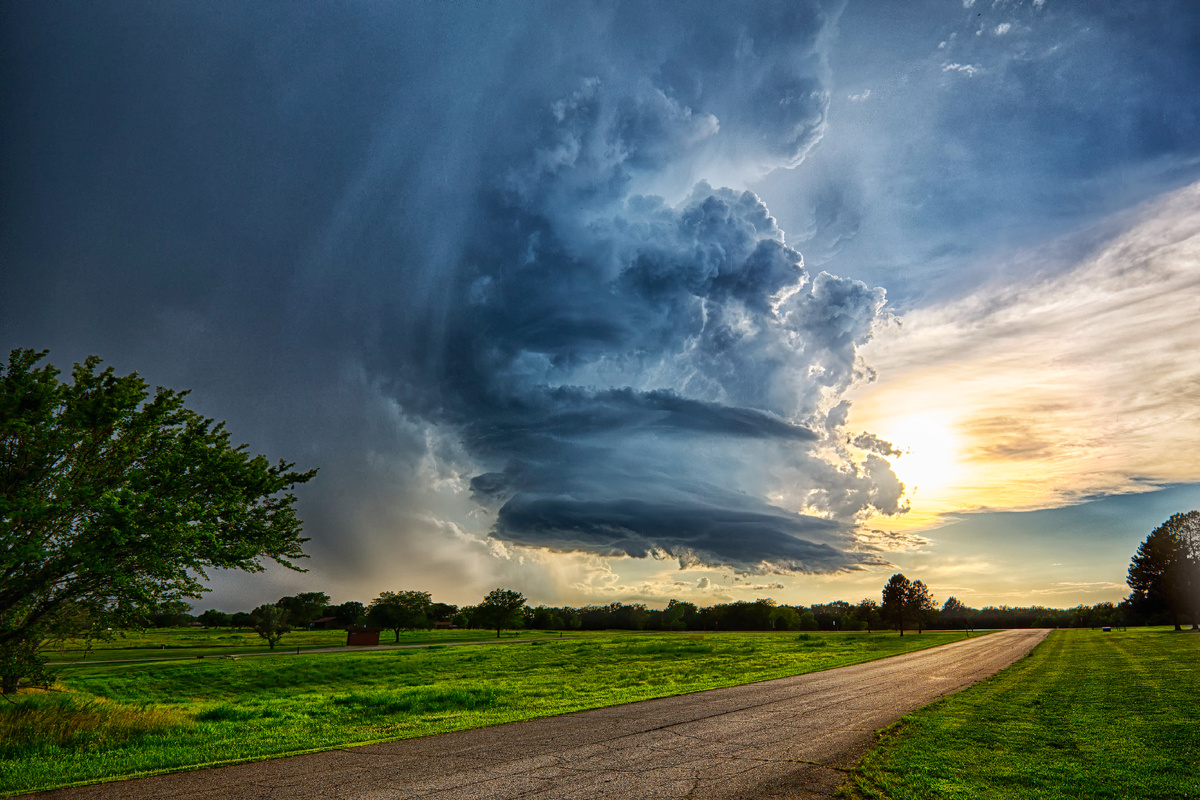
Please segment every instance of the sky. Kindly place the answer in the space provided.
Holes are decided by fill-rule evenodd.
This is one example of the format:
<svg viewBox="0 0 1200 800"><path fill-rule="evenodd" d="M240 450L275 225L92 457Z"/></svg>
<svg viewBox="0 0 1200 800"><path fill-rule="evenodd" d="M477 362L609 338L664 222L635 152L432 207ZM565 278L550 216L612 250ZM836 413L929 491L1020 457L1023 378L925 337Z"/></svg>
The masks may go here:
<svg viewBox="0 0 1200 800"><path fill-rule="evenodd" d="M897 570L971 606L1119 602L1135 546L1171 514L1200 506L1200 112L1200 9L1193 3L940 0L906 3L315 3L0 3L0 208L0 347L45 349L63 369L91 354L154 385L191 390L190 407L221 421L253 451L321 470L299 493L309 572L215 573L198 608L245 609L301 590L366 602L384 590L423 589L440 601L469 605L497 586L518 589L534 604L713 603L766 597L799 604L874 597Z"/></svg>

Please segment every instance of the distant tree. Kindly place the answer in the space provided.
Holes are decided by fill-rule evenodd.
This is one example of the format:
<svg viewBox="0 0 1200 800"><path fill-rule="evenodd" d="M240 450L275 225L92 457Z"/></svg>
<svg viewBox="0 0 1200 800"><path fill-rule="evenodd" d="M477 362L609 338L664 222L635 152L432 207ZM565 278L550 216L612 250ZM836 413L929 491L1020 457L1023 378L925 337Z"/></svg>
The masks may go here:
<svg viewBox="0 0 1200 800"><path fill-rule="evenodd" d="M0 692L16 686L22 676L6 670L27 670L37 663L44 638L73 621L105 619L109 627L144 620L149 608L207 591L202 582L209 568L261 571L263 557L295 569L292 560L305 556L291 488L309 480L315 472L294 473L286 462L275 465L232 444L223 426L184 407L186 393L160 388L153 395L137 373L118 377L111 368L99 371L100 359L92 355L75 366L68 383L53 366L37 366L48 353L16 348L0 371L0 669ZM84 622L80 634L96 628L91 622Z"/></svg>
<svg viewBox="0 0 1200 800"><path fill-rule="evenodd" d="M497 588L489 593L484 599L482 603L475 607L476 618L482 626L496 629L498 639L503 628L516 628L522 621L522 609L526 602L525 598L521 593L511 590Z"/></svg>
<svg viewBox="0 0 1200 800"><path fill-rule="evenodd" d="M355 601L348 601L332 607L326 615L335 617L339 623L346 626L359 625L365 620L366 610L365 606L361 602Z"/></svg>
<svg viewBox="0 0 1200 800"><path fill-rule="evenodd" d="M1180 620L1183 615L1188 615L1194 629L1200 627L1200 510L1174 515L1153 531L1139 547L1132 559L1126 581L1132 590L1131 603L1144 614L1166 612L1177 630L1181 630Z"/></svg>
<svg viewBox="0 0 1200 800"><path fill-rule="evenodd" d="M430 620L436 622L451 622L458 615L459 609L457 605L435 602L431 604L427 613Z"/></svg>
<svg viewBox="0 0 1200 800"><path fill-rule="evenodd" d="M909 611L908 598L912 583L901 573L897 573L890 577L883 589L882 594L881 610L884 618L900 631L900 636L904 635L905 624L908 618Z"/></svg>
<svg viewBox="0 0 1200 800"><path fill-rule="evenodd" d="M288 611L290 623L298 627L306 627L314 620L321 616L323 610L330 602L329 596L321 592L307 592L292 596L281 597L276 605Z"/></svg>
<svg viewBox="0 0 1200 800"><path fill-rule="evenodd" d="M231 625L236 628L253 627L254 621L252 614L248 612L236 612L231 615Z"/></svg>
<svg viewBox="0 0 1200 800"><path fill-rule="evenodd" d="M671 599L664 610L662 618L662 629L667 630L687 630L696 617L697 607L693 603Z"/></svg>
<svg viewBox="0 0 1200 800"><path fill-rule="evenodd" d="M191 613L191 605L181 600L167 600L152 608L146 616L148 622L154 627L159 628L188 626L193 620Z"/></svg>
<svg viewBox="0 0 1200 800"><path fill-rule="evenodd" d="M528 624L531 627L543 630L561 630L565 625L565 621L558 609L542 606L531 610L531 618Z"/></svg>
<svg viewBox="0 0 1200 800"><path fill-rule="evenodd" d="M905 602L908 607L909 618L917 624L918 634L922 633L924 626L936 608L934 601L926 585L921 580L910 582Z"/></svg>
<svg viewBox="0 0 1200 800"><path fill-rule="evenodd" d="M852 613L855 618L862 623L868 632L872 631L873 627L877 626L880 621L879 605L874 601L868 598L863 598L854 608Z"/></svg>
<svg viewBox="0 0 1200 800"><path fill-rule="evenodd" d="M429 592L411 591L383 592L368 605L367 618L370 623L394 631L395 641L399 642L401 631L430 627L428 614L431 604L431 596Z"/></svg>
<svg viewBox="0 0 1200 800"><path fill-rule="evenodd" d="M801 617L799 613L793 606L778 606L774 611L772 621L775 630L779 630L783 631L800 629Z"/></svg>
<svg viewBox="0 0 1200 800"><path fill-rule="evenodd" d="M250 614L253 621L253 628L258 635L266 640L271 651L285 634L293 630L292 626L288 622L288 611L280 606L272 604L266 604L258 607Z"/></svg>
<svg viewBox="0 0 1200 800"><path fill-rule="evenodd" d="M210 628L231 627L231 615L214 609L210 609L199 615L198 620L206 627Z"/></svg>
<svg viewBox="0 0 1200 800"><path fill-rule="evenodd" d="M951 596L945 602L941 610L941 616L945 624L952 628L957 628L961 626L966 631L968 627L971 609L964 604L955 597Z"/></svg>

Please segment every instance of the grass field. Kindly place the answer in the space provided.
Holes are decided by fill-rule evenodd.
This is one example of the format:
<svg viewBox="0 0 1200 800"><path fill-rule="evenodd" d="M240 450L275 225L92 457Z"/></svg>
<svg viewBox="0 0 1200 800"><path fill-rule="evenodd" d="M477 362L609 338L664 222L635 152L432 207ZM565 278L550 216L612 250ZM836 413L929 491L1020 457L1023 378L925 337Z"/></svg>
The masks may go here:
<svg viewBox="0 0 1200 800"><path fill-rule="evenodd" d="M21 694L16 705L0 703L0 796L137 774L146 774L472 728L815 671L962 639L958 632L899 637L894 633L791 633L671 633L613 634L543 642L254 658L74 666L60 678L65 691Z"/></svg>
<svg viewBox="0 0 1200 800"><path fill-rule="evenodd" d="M111 639L88 642L69 640L45 652L51 663L69 663L85 661L170 659L265 653L272 652L265 641L250 629L164 628L114 632ZM495 630L459 630L401 631L399 644L439 644L496 640ZM346 645L346 632L342 630L298 630L285 635L276 646L275 651L336 647ZM503 638L554 635L540 632L504 631ZM396 637L391 631L382 631L380 638L381 644L394 644ZM579 632L570 632L566 636L579 636Z"/></svg>
<svg viewBox="0 0 1200 800"><path fill-rule="evenodd" d="M908 715L884 734L878 746L862 760L854 777L859 796L894 800L980 798L1098 799L1195 800L1200 794L1200 635L1161 629L1131 629L1127 632L1057 631L1027 657L991 679Z"/></svg>

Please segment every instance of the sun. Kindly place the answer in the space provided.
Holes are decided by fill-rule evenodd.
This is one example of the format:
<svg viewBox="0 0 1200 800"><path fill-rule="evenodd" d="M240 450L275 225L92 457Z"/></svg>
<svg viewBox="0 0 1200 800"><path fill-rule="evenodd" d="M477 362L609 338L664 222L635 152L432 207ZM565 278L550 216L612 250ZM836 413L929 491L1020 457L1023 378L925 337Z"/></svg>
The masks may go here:
<svg viewBox="0 0 1200 800"><path fill-rule="evenodd" d="M924 495L940 491L953 484L958 471L959 440L953 425L941 415L934 413L920 413L888 420L886 425L881 425L878 435L891 442L903 455L892 459L892 469L910 492L920 491Z"/></svg>

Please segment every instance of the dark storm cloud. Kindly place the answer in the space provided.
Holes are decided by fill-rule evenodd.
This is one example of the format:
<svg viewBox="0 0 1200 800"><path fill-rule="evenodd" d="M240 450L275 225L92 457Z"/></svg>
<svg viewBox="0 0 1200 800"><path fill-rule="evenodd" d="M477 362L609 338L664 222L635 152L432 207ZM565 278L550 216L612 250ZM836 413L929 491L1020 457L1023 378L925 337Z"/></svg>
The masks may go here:
<svg viewBox="0 0 1200 800"><path fill-rule="evenodd" d="M609 555L672 557L684 564L732 564L762 571L835 572L883 562L878 559L856 555L849 558L843 549L847 543L843 526L829 520L787 513L765 505L756 510L718 505L707 506L697 503L678 504L621 498L599 501L577 501L569 498L516 495L500 509L496 525L497 535L518 544L549 546L557 550L582 550Z"/></svg>
<svg viewBox="0 0 1200 800"><path fill-rule="evenodd" d="M849 462L825 414L863 370L855 355L882 312L883 292L830 274L810 274L759 196L703 182L709 175L744 180L801 161L823 135L829 101L827 58L833 19L818 3L703 4L391 4L187 7L134 3L9 7L7 81L15 87L5 125L6 260L21 276L4 302L4 342L58 348L60 359L95 352L166 385L187 386L255 447L321 466L324 488L309 493L312 546L328 571L366 564L371 546L437 514L427 497L433 482L468 476L474 497L497 518L492 535L517 544L598 553L669 554L684 563L727 564L746 570L837 571L865 563L850 547L849 521L869 508L896 509L896 482L884 464ZM789 497L787 510L761 500L768 492ZM367 530L369 519L388 519L387 534ZM456 465L432 476L426 461ZM790 472L773 465L790 452Z"/></svg>

